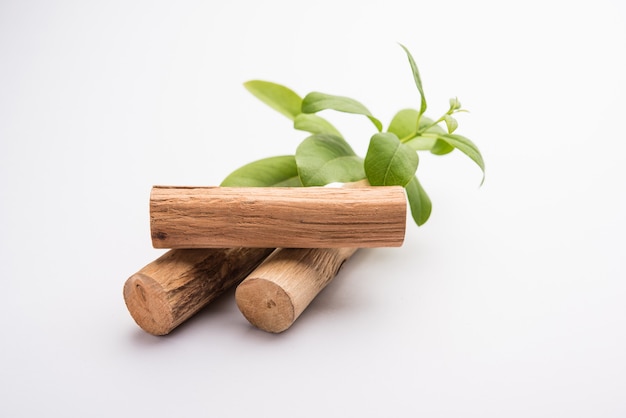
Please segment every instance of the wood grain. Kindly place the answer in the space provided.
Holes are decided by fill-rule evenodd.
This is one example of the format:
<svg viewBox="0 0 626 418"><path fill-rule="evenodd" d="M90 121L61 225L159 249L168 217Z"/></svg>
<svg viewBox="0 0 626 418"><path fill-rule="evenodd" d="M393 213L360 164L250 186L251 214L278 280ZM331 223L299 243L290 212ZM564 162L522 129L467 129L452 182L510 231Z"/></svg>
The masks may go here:
<svg viewBox="0 0 626 418"><path fill-rule="evenodd" d="M184 249L170 250L129 278L124 285L123 292L124 299L129 312L137 324L148 333L156 335L166 335L229 288L239 283L273 251L273 249L257 248L229 248L227 249Z"/></svg>
<svg viewBox="0 0 626 418"><path fill-rule="evenodd" d="M258 328L268 332L279 333L288 329L317 295L336 275L343 264L357 249L341 248L339 249L281 249L276 251L259 266L237 287L235 295L237 306L248 321Z"/></svg>
<svg viewBox="0 0 626 418"><path fill-rule="evenodd" d="M330 248L397 247L402 245L405 233L407 204L404 189L400 187L325 188L321 187L285 188L171 187L155 186L152 190L150 200L150 218L152 241L154 248L212 248L241 247L280 248Z"/></svg>

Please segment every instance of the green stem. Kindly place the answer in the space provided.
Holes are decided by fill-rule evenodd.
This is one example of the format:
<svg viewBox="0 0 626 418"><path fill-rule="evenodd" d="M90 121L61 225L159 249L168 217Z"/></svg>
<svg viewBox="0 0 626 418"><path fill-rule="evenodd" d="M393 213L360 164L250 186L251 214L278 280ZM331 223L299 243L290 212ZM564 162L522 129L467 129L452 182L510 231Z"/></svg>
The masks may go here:
<svg viewBox="0 0 626 418"><path fill-rule="evenodd" d="M407 142L414 138L418 136L418 132L412 132L412 133L402 138L400 138L400 142L403 143Z"/></svg>
<svg viewBox="0 0 626 418"><path fill-rule="evenodd" d="M420 126L421 118L423 113L421 112L418 113L418 114L415 131L415 136L417 136L418 135L420 131L419 126Z"/></svg>
<svg viewBox="0 0 626 418"><path fill-rule="evenodd" d="M432 138L437 138L438 135L436 133L420 132L415 132L402 138L400 140L401 143L405 143L419 136L423 137Z"/></svg>
<svg viewBox="0 0 626 418"><path fill-rule="evenodd" d="M445 120L445 116L449 113L445 113L447 114L443 116L429 125L427 126L419 132L417 133L423 133L427 131L429 129L437 125Z"/></svg>
<svg viewBox="0 0 626 418"><path fill-rule="evenodd" d="M431 136L424 133L428 130L437 125L445 120L445 116L455 114L453 113L465 111L461 109L455 111L454 109L451 109L442 116L437 120L421 129L419 127L420 122L422 114L418 114L417 122L416 126L416 130L410 134L400 139L400 143L405 143L418 136Z"/></svg>

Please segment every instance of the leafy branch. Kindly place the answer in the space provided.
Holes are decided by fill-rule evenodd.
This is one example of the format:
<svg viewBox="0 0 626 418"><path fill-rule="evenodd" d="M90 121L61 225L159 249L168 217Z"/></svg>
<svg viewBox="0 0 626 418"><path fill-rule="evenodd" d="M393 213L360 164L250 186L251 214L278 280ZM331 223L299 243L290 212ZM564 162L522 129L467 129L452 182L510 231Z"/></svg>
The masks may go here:
<svg viewBox="0 0 626 418"><path fill-rule="evenodd" d="M440 118L432 119L424 115L428 108L418 68L409 50L400 44L406 53L420 100L419 109L403 109L395 114L385 133L382 124L362 103L348 97L312 92L302 98L292 90L282 85L267 81L257 80L248 81L244 85L254 96L292 121L294 129L310 133L297 148L295 154L266 158L248 164L234 171L224 179L221 186L284 186L288 187L319 186L337 182L343 183L367 180L371 186L386 186L399 185L405 188L412 216L418 226L423 225L429 218L432 208L430 199L418 180L416 173L419 163L419 152L426 151L436 155L445 155L457 149L477 164L483 174L481 185L484 180L485 166L481 153L475 144L466 137L456 134L458 123L454 115L465 111L457 98L450 99L449 108ZM376 132L372 135L365 158L358 156L337 128L324 118L317 114L324 110L330 110L364 116L368 118L376 128Z"/></svg>

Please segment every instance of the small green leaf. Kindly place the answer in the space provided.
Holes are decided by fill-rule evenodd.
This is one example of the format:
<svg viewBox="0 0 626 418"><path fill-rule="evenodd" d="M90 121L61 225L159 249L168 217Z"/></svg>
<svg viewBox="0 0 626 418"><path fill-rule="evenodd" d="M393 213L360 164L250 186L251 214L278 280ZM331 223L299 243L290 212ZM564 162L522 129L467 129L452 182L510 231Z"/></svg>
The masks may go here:
<svg viewBox="0 0 626 418"><path fill-rule="evenodd" d="M411 211L412 217L418 226L423 225L430 217L432 206L431 201L415 175L407 185L406 188L407 197Z"/></svg>
<svg viewBox="0 0 626 418"><path fill-rule="evenodd" d="M450 108L449 112L451 113L457 111L461 109L461 104L457 97L453 97L455 98L450 98L449 102L450 104Z"/></svg>
<svg viewBox="0 0 626 418"><path fill-rule="evenodd" d="M388 186L395 185L406 186L414 175L418 165L418 157L415 151L405 144L401 143L399 139L395 134L387 132L388 133L378 133L372 136L364 163L365 172L369 182L373 186Z"/></svg>
<svg viewBox="0 0 626 418"><path fill-rule="evenodd" d="M453 151L455 148L446 142L445 142L441 140L436 140L433 146L431 147L430 152L435 155L444 155L449 153Z"/></svg>
<svg viewBox="0 0 626 418"><path fill-rule="evenodd" d="M338 136L343 137L339 131L329 122L325 119L317 115L313 114L308 114L302 113L295 117L294 124L294 128L298 130L309 132L315 134L330 134Z"/></svg>
<svg viewBox="0 0 626 418"><path fill-rule="evenodd" d="M347 97L331 95L318 92L311 92L305 96L302 102L302 113L308 113L306 114L316 113L320 111L330 109L341 112L364 115L368 117L376 127L380 133L382 130L382 123L372 115L368 109L361 103L353 99Z"/></svg>
<svg viewBox="0 0 626 418"><path fill-rule="evenodd" d="M288 156L277 156L254 161L239 168L226 177L221 184L222 187L298 187L303 185L298 176L295 157L290 155Z"/></svg>
<svg viewBox="0 0 626 418"><path fill-rule="evenodd" d="M419 112L413 109L403 109L394 116L389 126L388 131L397 135L401 141L405 143L415 151L420 151L425 150L429 151L441 149L443 151L448 145L444 143L437 144L437 140L435 136L431 135L422 135L430 133L442 134L447 132L437 125L433 125L434 121L427 117L422 116L419 123L420 134L416 134L415 127L418 122ZM420 131L425 128L424 132Z"/></svg>
<svg viewBox="0 0 626 418"><path fill-rule="evenodd" d="M293 120L301 113L302 101L301 97L287 87L272 82L257 80L253 80L243 83L247 90L260 100L284 115Z"/></svg>
<svg viewBox="0 0 626 418"><path fill-rule="evenodd" d="M362 158L358 157L348 143L342 138L334 135L324 134L317 134L306 138L298 147L295 155L299 176L304 186L322 186L335 182L353 182L365 178Z"/></svg>
<svg viewBox="0 0 626 418"><path fill-rule="evenodd" d="M427 108L427 105L425 97L421 79L418 68L410 52L404 45L400 44L400 45L404 50L406 54L410 64L415 83L419 92L421 101L419 114L420 116L424 114Z"/></svg>
<svg viewBox="0 0 626 418"><path fill-rule="evenodd" d="M448 131L449 134L451 134L457 129L458 125L458 124L457 120L453 117L449 115L445 115L444 118Z"/></svg>
<svg viewBox="0 0 626 418"><path fill-rule="evenodd" d="M438 139L445 142L451 146L458 149L465 154L477 164L481 168L483 175L481 186L484 181L485 175L485 168L484 161L480 152L477 147L472 141L467 138L457 134L438 134Z"/></svg>
<svg viewBox="0 0 626 418"><path fill-rule="evenodd" d="M415 128L419 114L418 110L410 109L403 109L394 116L387 131L395 134L404 142L415 151L440 151L446 153L445 150L449 148L448 152L452 150L447 144L442 142L438 143L436 135L422 135L425 134L443 134L447 132L438 125L433 125L434 121L427 117L421 117L419 124L419 129L424 129L429 126L425 131L416 136Z"/></svg>
<svg viewBox="0 0 626 418"><path fill-rule="evenodd" d="M416 135L416 126L419 114L417 110L411 109L403 109L395 114L387 130L388 132L393 133L402 140L409 137Z"/></svg>

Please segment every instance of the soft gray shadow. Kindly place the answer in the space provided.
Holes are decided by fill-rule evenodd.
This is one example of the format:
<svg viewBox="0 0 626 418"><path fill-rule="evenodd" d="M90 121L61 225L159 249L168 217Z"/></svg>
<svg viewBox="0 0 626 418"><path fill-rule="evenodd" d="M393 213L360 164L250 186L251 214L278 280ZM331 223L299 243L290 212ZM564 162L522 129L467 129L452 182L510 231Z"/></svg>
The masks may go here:
<svg viewBox="0 0 626 418"><path fill-rule="evenodd" d="M291 327L285 333L301 326L306 326L306 323L316 317L325 317L330 318L344 312L354 312L369 306L370 302L358 297L355 292L351 291L351 287L357 285L359 273L363 266L380 259L376 258L376 249L360 249L348 260L344 264L337 275L313 300Z"/></svg>
<svg viewBox="0 0 626 418"><path fill-rule="evenodd" d="M171 338L180 336L198 329L199 326L206 327L207 324L217 320L223 320L224 316L233 315L233 306L235 303L234 293L236 287L233 287L216 298L186 321L177 327L168 334L161 336L156 336L146 332L136 325L131 337L134 343L141 346L156 346L164 344ZM245 321L243 316L241 320Z"/></svg>

